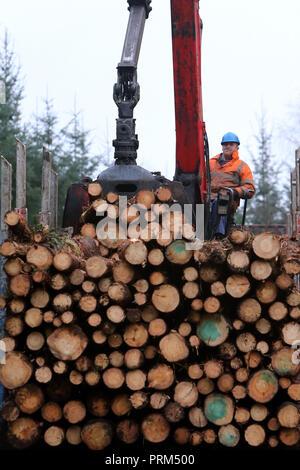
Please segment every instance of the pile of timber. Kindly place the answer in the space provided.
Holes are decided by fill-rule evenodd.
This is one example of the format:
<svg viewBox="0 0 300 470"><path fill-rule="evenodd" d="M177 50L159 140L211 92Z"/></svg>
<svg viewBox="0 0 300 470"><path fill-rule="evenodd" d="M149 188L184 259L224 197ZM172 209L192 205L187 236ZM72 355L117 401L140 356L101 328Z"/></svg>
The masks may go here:
<svg viewBox="0 0 300 470"><path fill-rule="evenodd" d="M183 239L176 239L178 228L175 216L163 218L167 206L174 202L169 188L161 188L156 192L142 191L128 203L125 213L120 211L117 194L109 193L104 199L99 183L89 185L91 204L82 215L81 234L71 238L55 236L45 228L37 230L29 229L22 218L13 211L4 216L11 235L0 247L0 254L6 257L4 268L9 279L6 298L0 298L0 308L6 308L5 336L1 341L7 351L0 367L0 380L6 391L0 417L6 422L6 441L14 448L21 449L44 442L50 446L86 446L92 450L100 450L120 442L131 445L144 439L152 443L175 442L182 445L267 446L300 446L300 366L296 349L300 336L300 294L293 280L300 271L300 251L297 241L267 233L256 235L235 228L225 240L205 242L201 249L187 251L186 244L192 237L187 223ZM98 238L97 223L107 215L120 225L134 221L138 214L129 208L135 203L146 206L145 219L149 224L134 239ZM154 203L157 209L149 211Z"/></svg>

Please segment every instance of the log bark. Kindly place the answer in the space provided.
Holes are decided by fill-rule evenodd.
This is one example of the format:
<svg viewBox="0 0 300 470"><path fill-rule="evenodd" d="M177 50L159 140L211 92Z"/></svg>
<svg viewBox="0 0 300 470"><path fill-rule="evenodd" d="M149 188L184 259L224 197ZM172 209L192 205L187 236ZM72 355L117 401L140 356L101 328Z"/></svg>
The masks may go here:
<svg viewBox="0 0 300 470"><path fill-rule="evenodd" d="M135 323L137 324L132 324L127 326L125 329L124 335L123 335L125 343L129 346L135 348L139 348L145 345L148 339L148 332L144 325L141 323Z"/></svg>
<svg viewBox="0 0 300 470"><path fill-rule="evenodd" d="M129 389L134 391L141 390L145 387L146 379L146 374L140 369L134 369L136 370L128 371L126 374L125 378L126 384Z"/></svg>
<svg viewBox="0 0 300 470"><path fill-rule="evenodd" d="M31 240L32 236L31 230L29 228L26 223L26 221L24 217L14 211L7 211L4 217L4 221L8 226L12 233L24 241L25 240Z"/></svg>
<svg viewBox="0 0 300 470"><path fill-rule="evenodd" d="M211 393L205 398L204 403L204 412L206 417L210 422L219 426L230 424L232 421L234 413L234 403L231 397L227 395L219 393ZM215 409L222 406L222 413L216 413Z"/></svg>
<svg viewBox="0 0 300 470"><path fill-rule="evenodd" d="M45 339L42 333L38 332L33 332L29 334L26 339L26 345L30 351L36 351L41 350L45 343Z"/></svg>
<svg viewBox="0 0 300 470"><path fill-rule="evenodd" d="M212 241L205 243L201 249L196 253L196 260L201 263L209 263L222 264L225 262L226 258L226 251L225 247L222 242L218 241Z"/></svg>
<svg viewBox="0 0 300 470"><path fill-rule="evenodd" d="M260 281L265 280L270 277L270 276L272 272L272 266L270 262L263 260L256 260L251 263L250 270L251 276L255 279Z"/></svg>
<svg viewBox="0 0 300 470"><path fill-rule="evenodd" d="M234 385L234 380L233 376L229 373L224 373L218 378L217 385L220 391L224 393L227 393L231 391Z"/></svg>
<svg viewBox="0 0 300 470"><path fill-rule="evenodd" d="M117 394L113 399L111 405L111 409L113 413L117 416L124 416L130 413L132 407L131 403L127 394Z"/></svg>
<svg viewBox="0 0 300 470"><path fill-rule="evenodd" d="M158 364L151 368L148 373L148 387L153 388L157 390L164 390L170 388L173 383L175 378L173 370L171 367L165 364Z"/></svg>
<svg viewBox="0 0 300 470"><path fill-rule="evenodd" d="M211 284L210 289L212 296L217 296L215 297L222 296L226 293L226 289L224 283L220 281L216 281Z"/></svg>
<svg viewBox="0 0 300 470"><path fill-rule="evenodd" d="M165 407L169 400L170 399L169 396L161 392L156 392L150 395L150 406L154 409L159 410L157 409L162 409Z"/></svg>
<svg viewBox="0 0 300 470"><path fill-rule="evenodd" d="M25 307L25 300L21 298L15 298L8 302L8 307L11 312L11 313L16 314L22 313L24 311ZM5 306L6 305L3 305L3 310Z"/></svg>
<svg viewBox="0 0 300 470"><path fill-rule="evenodd" d="M46 289L39 288L41 289L36 289L31 293L30 300L32 306L36 308L40 308L41 309L46 307L50 300L50 296Z"/></svg>
<svg viewBox="0 0 300 470"><path fill-rule="evenodd" d="M145 206L146 209L151 209L152 204L156 203L155 202L155 195L152 191L148 190L142 190L137 193L136 198L137 203L142 205Z"/></svg>
<svg viewBox="0 0 300 470"><path fill-rule="evenodd" d="M248 409L241 407L237 407L235 413L234 417L235 421L239 424L245 424L249 421L250 417L250 413Z"/></svg>
<svg viewBox="0 0 300 470"><path fill-rule="evenodd" d="M91 198L95 198L100 196L102 192L102 187L100 183L98 182L93 182L88 184L88 193Z"/></svg>
<svg viewBox="0 0 300 470"><path fill-rule="evenodd" d="M252 244L252 248L254 252L258 257L266 260L270 260L276 258L280 251L280 242L278 236L271 233L266 232L255 236Z"/></svg>
<svg viewBox="0 0 300 470"><path fill-rule="evenodd" d="M268 311L270 318L275 321L280 321L284 319L287 315L288 314L288 310L285 304L282 302L281 302L278 301L273 303L269 306Z"/></svg>
<svg viewBox="0 0 300 470"><path fill-rule="evenodd" d="M47 339L47 343L49 347L51 352L56 358L64 361L75 360L82 354L88 344L88 340L85 334L79 326L74 325L62 326L54 331Z"/></svg>
<svg viewBox="0 0 300 470"><path fill-rule="evenodd" d="M91 256L86 262L85 268L86 270L87 275L93 279L98 279L108 273L111 267L111 264L108 259L105 258L101 256Z"/></svg>
<svg viewBox="0 0 300 470"><path fill-rule="evenodd" d="M6 353L5 364L0 364L0 381L4 387L10 390L21 387L27 383L32 375L33 369L32 365L28 358L21 352L15 351Z"/></svg>
<svg viewBox="0 0 300 470"><path fill-rule="evenodd" d="M159 345L160 351L163 357L169 362L176 362L187 358L189 354L189 350L183 337L176 332L171 331L171 333L167 334L160 340Z"/></svg>
<svg viewBox="0 0 300 470"><path fill-rule="evenodd" d="M194 406L199 396L198 390L194 382L182 381L184 382L180 382L175 386L174 393L174 399L183 408L188 407Z"/></svg>
<svg viewBox="0 0 300 470"><path fill-rule="evenodd" d="M182 290L182 291L184 295L187 299L193 299L197 298L200 292L200 288L198 283L193 281L188 281L183 285Z"/></svg>
<svg viewBox="0 0 300 470"><path fill-rule="evenodd" d="M188 282L192 282L197 280L199 276L199 274L196 268L192 266L188 267L183 270L183 279Z"/></svg>
<svg viewBox="0 0 300 470"><path fill-rule="evenodd" d="M70 423L72 424L76 424L80 422L85 418L86 414L86 408L83 402L82 402L78 400L71 400L64 405L63 410L63 415L66 420Z"/></svg>
<svg viewBox="0 0 300 470"><path fill-rule="evenodd" d="M91 450L102 450L108 446L109 446L112 440L113 436L113 429L111 424L106 420L102 419L98 419L89 422L84 425L81 432L81 439L87 446Z"/></svg>
<svg viewBox="0 0 300 470"><path fill-rule="evenodd" d="M300 434L298 429L294 429L282 428L279 433L279 438L282 443L287 446L294 446L299 443L300 438Z"/></svg>
<svg viewBox="0 0 300 470"><path fill-rule="evenodd" d="M293 287L294 283L292 277L286 273L284 272L277 276L275 282L278 288L282 290L287 290Z"/></svg>
<svg viewBox="0 0 300 470"><path fill-rule="evenodd" d="M170 432L170 426L167 420L162 414L158 413L154 413L146 416L143 420L141 426L141 430L143 435L146 440L150 442L157 443L162 442L166 440Z"/></svg>
<svg viewBox="0 0 300 470"><path fill-rule="evenodd" d="M203 433L203 439L205 443L210 444L214 444L217 438L215 431L212 429L205 429Z"/></svg>
<svg viewBox="0 0 300 470"><path fill-rule="evenodd" d="M266 281L266 282L260 285L256 290L256 296L260 303L266 304L271 303L275 301L277 296L277 287L275 283L271 281Z"/></svg>
<svg viewBox="0 0 300 470"><path fill-rule="evenodd" d="M148 254L148 262L153 266L157 266L161 265L164 261L165 258L162 250L157 248L153 248L155 249L150 250Z"/></svg>
<svg viewBox="0 0 300 470"><path fill-rule="evenodd" d="M294 342L299 341L300 335L300 326L298 322L288 322L283 326L281 331L282 333L282 337L284 342L289 345L292 345Z"/></svg>
<svg viewBox="0 0 300 470"><path fill-rule="evenodd" d="M121 387L125 381L125 377L123 372L121 369L112 367L105 370L102 377L104 384L110 389L117 389Z"/></svg>
<svg viewBox="0 0 300 470"><path fill-rule="evenodd" d="M119 282L115 282L109 286L108 291L108 295L111 300L122 306L123 305L127 305L130 303L132 296L130 290L126 284Z"/></svg>
<svg viewBox="0 0 300 470"><path fill-rule="evenodd" d="M45 270L49 268L52 264L53 262L53 257L52 253L47 247L40 245L32 245L28 250L26 254L26 259L27 263L34 265L37 268L41 270Z"/></svg>
<svg viewBox="0 0 300 470"><path fill-rule="evenodd" d="M9 276L15 276L21 273L24 263L20 258L16 257L17 258L11 258L6 261L3 266L6 274Z"/></svg>
<svg viewBox="0 0 300 470"><path fill-rule="evenodd" d="M204 264L200 266L199 274L201 279L205 282L210 283L212 283L219 280L221 276L221 270L219 266L208 263L204 263Z"/></svg>
<svg viewBox="0 0 300 470"><path fill-rule="evenodd" d="M218 312L221 306L221 304L218 298L214 297L207 297L203 305L205 311L210 314L214 314Z"/></svg>
<svg viewBox="0 0 300 470"><path fill-rule="evenodd" d="M70 251L62 250L58 250L55 254L53 258L53 265L57 271L63 272L66 271L71 271L75 269L82 268L83 266L83 260L81 259Z"/></svg>
<svg viewBox="0 0 300 470"><path fill-rule="evenodd" d="M31 418L27 417L20 417L13 422L9 423L7 431L7 440L9 444L13 447L17 449L24 449L29 447L36 443L39 439L41 434L41 426L38 422Z"/></svg>
<svg viewBox="0 0 300 470"><path fill-rule="evenodd" d="M241 352L248 353L248 352L253 350L256 346L256 342L257 342L255 337L252 333L248 332L243 333L239 334L236 340L236 344L238 348Z"/></svg>
<svg viewBox="0 0 300 470"><path fill-rule="evenodd" d="M213 379L215 379L219 377L223 372L223 362L215 359L211 359L213 360L206 361L204 365L204 371L207 377Z"/></svg>
<svg viewBox="0 0 300 470"><path fill-rule="evenodd" d="M1 408L0 415L2 419L8 422L13 422L17 420L19 418L20 412L19 408L16 405L14 401L4 401Z"/></svg>
<svg viewBox="0 0 300 470"><path fill-rule="evenodd" d="M253 374L248 383L248 393L250 397L254 400L259 403L266 403L270 401L276 394L278 390L278 380L273 372L265 369L263 369Z"/></svg>
<svg viewBox="0 0 300 470"><path fill-rule="evenodd" d="M253 236L251 232L242 229L238 229L234 228L229 235L229 237L230 241L236 245L242 245L246 244L251 240Z"/></svg>
<svg viewBox="0 0 300 470"><path fill-rule="evenodd" d="M21 411L26 414L32 414L36 412L40 409L44 402L44 395L40 387L34 384L27 384L17 390L15 398L15 401Z"/></svg>
<svg viewBox="0 0 300 470"><path fill-rule="evenodd" d="M137 410L143 409L144 408L148 405L149 401L148 396L145 392L141 391L136 391L130 395L130 402L133 408Z"/></svg>
<svg viewBox="0 0 300 470"><path fill-rule="evenodd" d="M152 295L152 302L155 308L161 312L165 313L169 313L174 311L179 306L180 300L180 296L178 290L175 286L168 284L164 284L157 287L154 291Z"/></svg>
<svg viewBox="0 0 300 470"><path fill-rule="evenodd" d="M227 257L227 264L229 268L232 272L241 273L243 273L247 271L249 267L250 263L249 257L246 251L240 250L233 250Z"/></svg>
<svg viewBox="0 0 300 470"><path fill-rule="evenodd" d="M216 314L209 314L203 315L197 328L197 335L206 345L215 347L225 342L229 334L229 326L223 315L218 313Z"/></svg>
<svg viewBox="0 0 300 470"><path fill-rule="evenodd" d="M81 226L80 233L83 236L87 236L91 238L95 238L96 236L96 230L94 224L90 223L86 223Z"/></svg>
<svg viewBox="0 0 300 470"><path fill-rule="evenodd" d="M233 447L237 446L240 440L240 431L234 426L230 424L225 426L221 426L218 432L218 436L219 442L223 445L227 447Z"/></svg>
<svg viewBox="0 0 300 470"><path fill-rule="evenodd" d="M10 279L9 284L9 289L14 295L22 297L26 297L29 293L31 286L31 280L29 275L27 274L18 274Z"/></svg>
<svg viewBox="0 0 300 470"><path fill-rule="evenodd" d="M266 435L264 428L260 425L256 424L250 424L246 429L244 435L244 437L246 441L250 446L255 447L262 445L265 441Z"/></svg>
<svg viewBox="0 0 300 470"><path fill-rule="evenodd" d="M81 435L81 430L80 426L74 425L73 425L69 427L66 432L65 437L68 443L72 445L78 445L82 442Z"/></svg>
<svg viewBox="0 0 300 470"><path fill-rule="evenodd" d="M160 202L169 202L172 198L172 193L169 187L161 187L156 190L155 194L157 198Z"/></svg>
<svg viewBox="0 0 300 470"><path fill-rule="evenodd" d="M147 248L143 241L139 240L135 241L125 240L119 249L120 256L124 257L125 260L131 265L135 266L140 265L144 266L146 264L148 252Z"/></svg>
<svg viewBox="0 0 300 470"><path fill-rule="evenodd" d="M118 423L116 429L116 434L120 441L121 441L127 444L132 444L136 442L138 440L139 436L139 425L135 420L131 419L125 419Z"/></svg>
<svg viewBox="0 0 300 470"><path fill-rule="evenodd" d="M237 312L241 320L247 323L253 323L257 321L260 317L261 313L261 307L259 303L256 299L252 298L248 298L244 300L238 305L238 309Z"/></svg>
<svg viewBox="0 0 300 470"><path fill-rule="evenodd" d="M174 264L183 265L187 264L191 259L193 255L193 254L192 250L187 250L186 247L186 242L183 240L176 240L170 244L166 249L165 254L166 259L170 262Z"/></svg>
<svg viewBox="0 0 300 470"><path fill-rule="evenodd" d="M74 286L80 286L84 281L86 274L86 273L84 270L80 269L77 268L72 271L69 277L70 283Z"/></svg>
<svg viewBox="0 0 300 470"><path fill-rule="evenodd" d="M0 246L0 254L5 257L18 256L22 257L26 255L28 251L31 247L31 244L26 243L18 243L13 241L5 240Z"/></svg>
<svg viewBox="0 0 300 470"><path fill-rule="evenodd" d="M24 323L22 319L18 316L13 315L15 316L10 316L6 317L5 321L4 326L6 333L10 336L15 337L19 335L23 332L24 328Z"/></svg>
<svg viewBox="0 0 300 470"><path fill-rule="evenodd" d="M246 276L238 274L234 274L234 275L228 277L226 283L226 290L229 295L234 298L240 298L246 295L249 291L251 287L249 280Z"/></svg>
<svg viewBox="0 0 300 470"><path fill-rule="evenodd" d="M114 265L112 269L112 273L114 281L117 282L122 282L126 284L127 284L131 283L134 279L136 274L135 270L131 264L124 260L118 260Z"/></svg>
<svg viewBox="0 0 300 470"><path fill-rule="evenodd" d="M43 367L40 367L35 370L35 377L36 381L42 384L45 384L50 382L52 378L52 372L50 368L46 366L41 366Z"/></svg>
<svg viewBox="0 0 300 470"><path fill-rule="evenodd" d="M300 253L299 244L295 241L290 240L283 237L281 240L281 247L280 258L281 264L285 272L290 275L295 275L299 274L300 270L300 261L299 257Z"/></svg>
<svg viewBox="0 0 300 470"><path fill-rule="evenodd" d="M148 331L150 335L154 337L161 336L165 334L167 330L167 326L166 322L162 319L160 318L159 318L152 320L149 324Z"/></svg>

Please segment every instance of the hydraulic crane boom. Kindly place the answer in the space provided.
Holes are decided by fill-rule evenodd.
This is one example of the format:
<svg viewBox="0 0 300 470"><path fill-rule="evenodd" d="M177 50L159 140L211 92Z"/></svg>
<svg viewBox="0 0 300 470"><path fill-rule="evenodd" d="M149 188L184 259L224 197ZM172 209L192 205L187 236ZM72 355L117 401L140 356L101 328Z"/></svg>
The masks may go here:
<svg viewBox="0 0 300 470"><path fill-rule="evenodd" d="M171 0L172 33L173 41L173 59L176 129L176 168L175 179L182 182L191 200L197 203L206 201L209 177L208 172L208 145L203 115L201 69L201 54L202 22L199 15L199 0Z"/></svg>
<svg viewBox="0 0 300 470"><path fill-rule="evenodd" d="M161 176L159 171L152 173L136 164L137 152L139 144L135 129L134 109L140 98L140 89L137 79L137 67L145 23L151 10L151 0L127 0L130 13L121 60L117 67L118 77L112 96L118 108L116 138L113 142L115 165L102 172L97 178L101 185L104 196L111 191L121 195L132 196L142 189L156 190L161 185L169 186L175 200L182 204L189 203L193 205L203 203L207 206L209 187L209 179L208 148L203 117L201 79L201 21L199 15L199 0L171 0L175 100L176 122L176 174L172 182ZM76 234L78 230L82 204L87 202L86 185L80 182L74 184L69 188L65 206L63 227L73 226Z"/></svg>
<svg viewBox="0 0 300 470"><path fill-rule="evenodd" d="M150 4L152 0L128 0L130 13L121 61L118 65L118 80L114 87L113 97L119 111L119 117L117 120L117 137L114 141L116 165L134 163L137 157L138 141L135 131L135 121L133 118L133 111L140 98L140 88L137 79L137 67L140 50L144 29L145 22L148 17L151 10Z"/></svg>

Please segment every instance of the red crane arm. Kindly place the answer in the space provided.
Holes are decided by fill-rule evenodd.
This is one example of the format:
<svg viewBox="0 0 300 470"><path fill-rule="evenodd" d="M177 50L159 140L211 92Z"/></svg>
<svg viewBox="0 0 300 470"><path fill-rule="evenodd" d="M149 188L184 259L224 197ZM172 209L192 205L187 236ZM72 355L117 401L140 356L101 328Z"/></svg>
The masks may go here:
<svg viewBox="0 0 300 470"><path fill-rule="evenodd" d="M201 46L202 24L199 14L199 0L171 0L172 33L173 41L173 57L176 127L176 171L175 178L181 181L187 186L190 179L191 187L199 184L201 201L204 204L207 187L205 149L205 124L203 120L202 88L201 77ZM189 191L192 202L199 202L193 193Z"/></svg>

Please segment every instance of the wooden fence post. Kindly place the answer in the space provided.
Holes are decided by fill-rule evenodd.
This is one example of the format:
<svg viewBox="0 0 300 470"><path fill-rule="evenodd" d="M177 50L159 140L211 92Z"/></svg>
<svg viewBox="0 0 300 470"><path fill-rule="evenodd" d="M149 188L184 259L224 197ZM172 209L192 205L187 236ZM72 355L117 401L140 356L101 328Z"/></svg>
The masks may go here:
<svg viewBox="0 0 300 470"><path fill-rule="evenodd" d="M297 229L297 186L296 169L295 169L291 171L290 178L291 195L290 208L290 217L288 217L289 223L290 221L288 231L289 235L292 235Z"/></svg>
<svg viewBox="0 0 300 470"><path fill-rule="evenodd" d="M51 170L51 186L50 195L51 193L50 202L50 227L55 230L57 229L57 221L58 199L58 175L52 168Z"/></svg>
<svg viewBox="0 0 300 470"><path fill-rule="evenodd" d="M12 180L12 167L10 163L2 156L0 158L1 180L0 190L1 200L1 212L0 216L1 218L0 243L7 237L7 227L4 221L4 216L7 211L11 210ZM6 291L6 276L3 267L5 260L1 255L0 257L0 295L3 296ZM6 311L0 309L0 340L4 335L4 324ZM4 388L0 383L0 405L2 405L4 393ZM5 352L1 350L1 363L3 358L2 356Z"/></svg>
<svg viewBox="0 0 300 470"><path fill-rule="evenodd" d="M7 228L4 222L4 216L7 211L11 210L11 206L12 182L12 167L10 163L1 155L1 232L6 232Z"/></svg>
<svg viewBox="0 0 300 470"><path fill-rule="evenodd" d="M27 220L26 195L26 148L24 144L18 139L16 139L16 210L20 214Z"/></svg>
<svg viewBox="0 0 300 470"><path fill-rule="evenodd" d="M50 216L51 208L50 210L51 190L51 169L52 155L46 147L43 147L43 154L42 177L42 188L41 211L41 224L50 226Z"/></svg>

